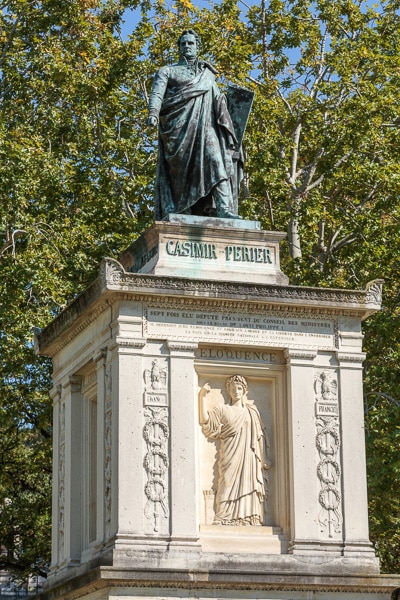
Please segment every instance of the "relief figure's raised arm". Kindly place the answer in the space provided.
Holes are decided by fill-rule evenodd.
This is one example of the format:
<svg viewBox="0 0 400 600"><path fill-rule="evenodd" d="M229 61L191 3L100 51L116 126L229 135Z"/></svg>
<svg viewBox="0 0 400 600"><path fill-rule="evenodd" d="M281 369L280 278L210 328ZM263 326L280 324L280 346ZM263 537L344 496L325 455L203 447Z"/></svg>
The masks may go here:
<svg viewBox="0 0 400 600"><path fill-rule="evenodd" d="M209 416L207 402L207 396L211 390L210 384L206 383L201 389L199 393L199 420L201 425L205 424L209 421Z"/></svg>

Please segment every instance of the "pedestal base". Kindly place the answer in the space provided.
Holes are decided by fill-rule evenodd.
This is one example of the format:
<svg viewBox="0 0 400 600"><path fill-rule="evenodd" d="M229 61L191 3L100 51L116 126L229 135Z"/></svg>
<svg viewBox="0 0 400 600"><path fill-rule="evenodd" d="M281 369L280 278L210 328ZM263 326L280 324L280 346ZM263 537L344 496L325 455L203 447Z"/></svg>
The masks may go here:
<svg viewBox="0 0 400 600"><path fill-rule="evenodd" d="M289 558L285 561L263 563L256 554L249 556L249 561L245 564L232 560L229 555L213 555L214 568L210 569L206 561L193 564L188 568L171 569L164 567L157 568L158 558L155 554L150 561L144 561L138 556L132 559L131 566L119 567L102 567L91 570L51 589L40 595L41 600L74 600L87 597L91 600L179 600L208 599L233 600L311 600L367 600L389 600L397 598L396 594L400 593L400 578L393 576L376 576L367 572L363 575L353 576L345 566L338 561L333 570L328 563L323 564L316 561L299 562Z"/></svg>
<svg viewBox="0 0 400 600"><path fill-rule="evenodd" d="M54 471L52 567L44 600L84 598L114 599L175 598L267 599L338 598L389 597L394 581L379 577L379 564L369 545L363 423L361 320L381 307L381 281L373 282L363 291L291 287L280 270L278 244L283 234L259 231L258 224L217 219L209 223L194 217L171 216L169 221L154 224L118 261L105 258L98 279L37 337L38 352L54 359ZM253 407L255 437L239 432L247 459L238 493L231 501L249 512L239 515L243 522L257 515L264 526L212 526L218 501L220 439L204 432L199 424L199 390L209 387L209 409L231 405L225 382L234 375L244 378L247 396L240 408ZM242 497L256 494L260 504L241 502ZM251 452L262 465L262 478ZM266 443L262 453L257 441L262 438ZM241 454L237 452L229 462L231 466Z"/></svg>

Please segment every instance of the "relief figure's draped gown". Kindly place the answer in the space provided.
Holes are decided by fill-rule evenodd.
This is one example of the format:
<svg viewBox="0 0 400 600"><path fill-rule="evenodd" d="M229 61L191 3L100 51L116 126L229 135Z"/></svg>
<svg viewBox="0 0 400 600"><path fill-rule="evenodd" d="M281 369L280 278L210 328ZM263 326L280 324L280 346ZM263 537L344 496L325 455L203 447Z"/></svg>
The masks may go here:
<svg viewBox="0 0 400 600"><path fill-rule="evenodd" d="M209 411L209 420L202 426L204 434L210 438L220 440L218 463L218 486L216 498L216 507L215 524L262 524L264 520L264 502L266 495L266 482L263 467L266 457L266 448L267 444L266 433L258 410L253 402L247 400L244 406L218 405Z"/></svg>

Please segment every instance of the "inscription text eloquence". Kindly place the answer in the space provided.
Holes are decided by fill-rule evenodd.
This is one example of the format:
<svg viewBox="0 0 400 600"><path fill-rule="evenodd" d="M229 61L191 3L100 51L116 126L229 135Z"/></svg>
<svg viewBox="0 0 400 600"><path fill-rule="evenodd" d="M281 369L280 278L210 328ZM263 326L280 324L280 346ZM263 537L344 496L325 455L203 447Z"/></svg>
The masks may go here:
<svg viewBox="0 0 400 600"><path fill-rule="evenodd" d="M195 241L189 241L169 240L166 244L166 253L172 256L211 259L217 259L217 248L215 244L211 243ZM224 253L226 261L252 262L261 263L273 264L271 257L270 249L263 247L254 247L242 245L227 245L224 249Z"/></svg>

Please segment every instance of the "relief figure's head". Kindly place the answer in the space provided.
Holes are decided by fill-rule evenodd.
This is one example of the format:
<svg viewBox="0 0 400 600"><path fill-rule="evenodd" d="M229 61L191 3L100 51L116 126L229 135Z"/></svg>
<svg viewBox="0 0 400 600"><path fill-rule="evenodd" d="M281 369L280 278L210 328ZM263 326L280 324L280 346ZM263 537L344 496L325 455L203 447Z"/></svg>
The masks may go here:
<svg viewBox="0 0 400 600"><path fill-rule="evenodd" d="M182 32L182 33L178 39L178 45L180 56L189 60L193 60L197 57L199 49L201 45L201 40L198 34L194 30L190 29Z"/></svg>
<svg viewBox="0 0 400 600"><path fill-rule="evenodd" d="M233 375L227 379L226 384L226 388L228 392L231 399L231 403L234 404L241 402L243 404L245 400L247 394L248 388L247 380L243 376L239 375Z"/></svg>

